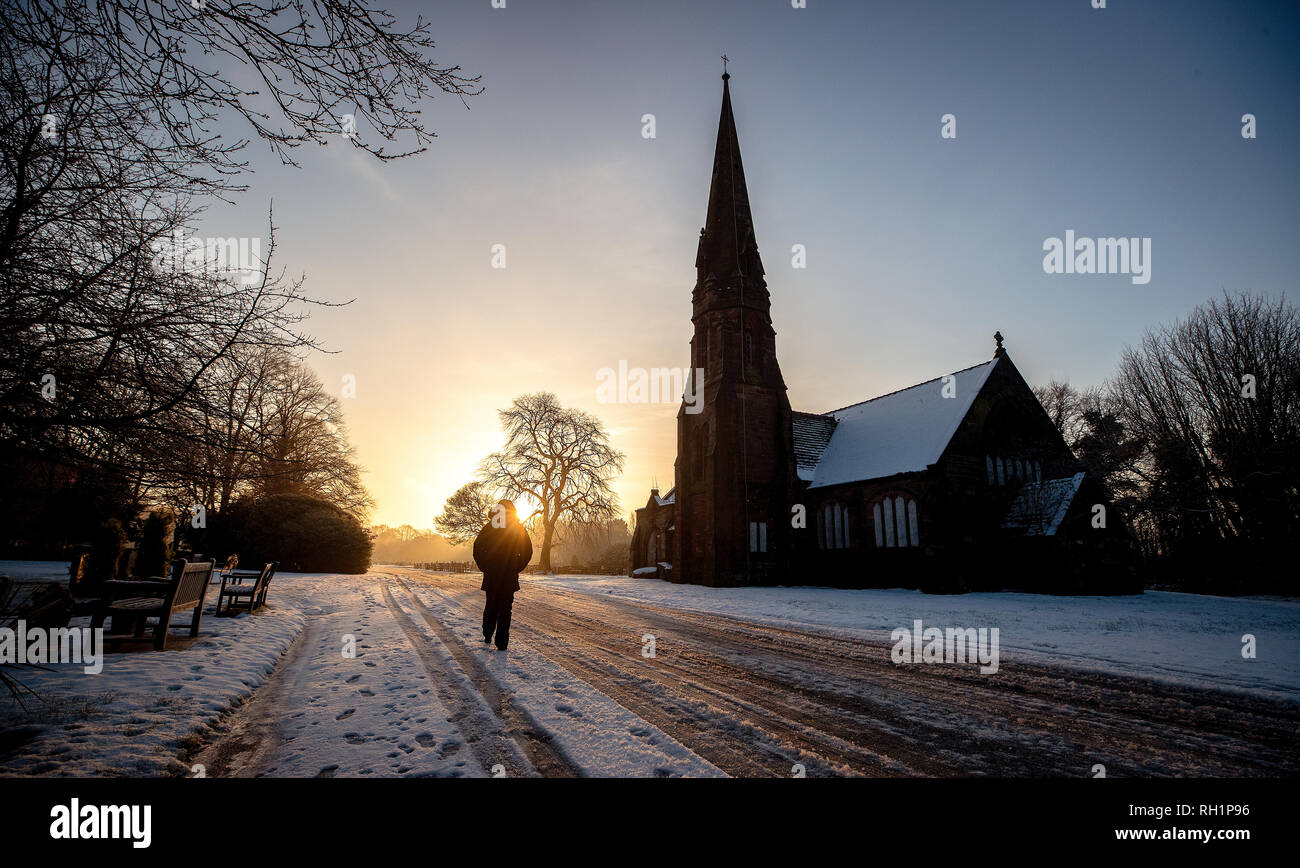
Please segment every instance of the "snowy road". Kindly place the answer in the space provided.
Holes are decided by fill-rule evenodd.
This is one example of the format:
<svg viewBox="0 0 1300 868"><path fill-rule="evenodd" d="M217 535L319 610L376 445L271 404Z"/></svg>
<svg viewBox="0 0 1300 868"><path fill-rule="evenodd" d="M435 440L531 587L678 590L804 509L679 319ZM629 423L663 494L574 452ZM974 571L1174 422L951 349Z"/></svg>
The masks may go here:
<svg viewBox="0 0 1300 868"><path fill-rule="evenodd" d="M1300 769L1295 747L1300 705L1247 693L1206 690L1126 676L1006 660L994 676L967 665L896 666L888 643L707 613L676 610L643 601L530 582L516 598L511 648L505 655L485 649L477 627L482 601L478 577L379 567L368 584L357 586L364 603L306 615L308 624L268 684L229 721L226 733L196 757L210 775L677 775L792 776L800 765L807 775L1089 776L1100 763L1109 777L1295 775ZM355 660L338 654L340 638L354 633L360 642ZM653 636L654 656L643 653Z"/></svg>

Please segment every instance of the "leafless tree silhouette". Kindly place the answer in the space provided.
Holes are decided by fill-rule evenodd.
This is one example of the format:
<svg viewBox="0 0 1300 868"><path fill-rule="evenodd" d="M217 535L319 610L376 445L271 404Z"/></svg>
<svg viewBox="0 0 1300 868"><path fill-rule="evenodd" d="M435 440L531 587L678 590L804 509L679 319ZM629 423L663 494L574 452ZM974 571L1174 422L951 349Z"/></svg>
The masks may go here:
<svg viewBox="0 0 1300 868"><path fill-rule="evenodd" d="M550 557L557 527L563 518L575 522L607 521L618 516L617 499L608 482L623 469L625 456L610 446L607 433L599 419L587 413L561 406L553 393L538 393L521 396L498 415L508 438L504 449L485 458L480 469L485 484L513 498L527 496L540 505L541 547L539 566L545 571L552 570Z"/></svg>
<svg viewBox="0 0 1300 868"><path fill-rule="evenodd" d="M435 519L435 530L454 546L472 542L490 517L490 511L496 499L482 481L472 481L462 486L445 501L443 512Z"/></svg>

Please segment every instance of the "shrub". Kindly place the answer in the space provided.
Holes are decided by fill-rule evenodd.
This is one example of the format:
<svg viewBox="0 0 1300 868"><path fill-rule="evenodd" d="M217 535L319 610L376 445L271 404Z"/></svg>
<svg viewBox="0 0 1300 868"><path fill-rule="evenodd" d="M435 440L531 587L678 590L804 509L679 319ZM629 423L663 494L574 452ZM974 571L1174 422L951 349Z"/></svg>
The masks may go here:
<svg viewBox="0 0 1300 868"><path fill-rule="evenodd" d="M159 511L152 511L143 524L141 541L138 549L136 561L136 571L137 575L158 577L165 576L172 559L173 551L174 518L171 514Z"/></svg>
<svg viewBox="0 0 1300 868"><path fill-rule="evenodd" d="M228 508L212 523L219 549L238 553L242 568L255 569L267 562L278 561L282 571L364 573L370 565L373 543L368 532L355 517L325 501L308 495L294 494L278 494L255 499L242 499Z"/></svg>
<svg viewBox="0 0 1300 868"><path fill-rule="evenodd" d="M114 517L101 522L96 531L87 569L87 577L90 581L99 582L115 578L122 555L125 550L128 539L121 523Z"/></svg>

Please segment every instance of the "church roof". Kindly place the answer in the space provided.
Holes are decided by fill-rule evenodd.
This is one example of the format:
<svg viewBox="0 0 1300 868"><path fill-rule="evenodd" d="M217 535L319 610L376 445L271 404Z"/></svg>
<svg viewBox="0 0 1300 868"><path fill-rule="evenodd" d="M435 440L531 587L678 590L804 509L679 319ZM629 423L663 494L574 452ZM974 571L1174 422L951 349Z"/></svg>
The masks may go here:
<svg viewBox="0 0 1300 868"><path fill-rule="evenodd" d="M674 505L675 501L675 486L661 496L657 488L652 489L650 498L646 502L645 506L637 508L635 512L640 512L651 507L653 505L657 508Z"/></svg>
<svg viewBox="0 0 1300 868"><path fill-rule="evenodd" d="M812 480L816 469L835 429L836 420L831 416L797 412L792 414L793 439L799 477L807 482Z"/></svg>
<svg viewBox="0 0 1300 868"><path fill-rule="evenodd" d="M925 469L936 462L945 450L1000 357L954 373L955 398L944 397L943 377L821 415L834 419L834 429L811 476L810 489L884 477Z"/></svg>
<svg viewBox="0 0 1300 868"><path fill-rule="evenodd" d="M1085 476L1084 472L1079 472L1070 477L1026 483L1021 489L1009 509L1002 526L1006 529L1022 530L1025 536L1054 536L1062 523Z"/></svg>

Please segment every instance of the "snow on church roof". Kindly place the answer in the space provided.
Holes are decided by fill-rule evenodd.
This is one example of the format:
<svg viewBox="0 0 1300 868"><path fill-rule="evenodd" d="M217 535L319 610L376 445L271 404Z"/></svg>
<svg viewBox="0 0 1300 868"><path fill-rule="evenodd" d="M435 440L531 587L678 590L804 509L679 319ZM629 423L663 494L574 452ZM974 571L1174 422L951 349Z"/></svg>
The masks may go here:
<svg viewBox="0 0 1300 868"><path fill-rule="evenodd" d="M884 477L906 472L924 470L939 459L997 362L996 358L955 373L955 397L945 399L943 377L824 414L837 422L813 474L810 489Z"/></svg>
<svg viewBox="0 0 1300 868"><path fill-rule="evenodd" d="M799 477L807 482L812 480L819 462L830 440L836 425L836 420L830 416L806 413L795 411L792 415L793 443Z"/></svg>
<svg viewBox="0 0 1300 868"><path fill-rule="evenodd" d="M1010 507L1002 526L1007 529L1022 529L1026 536L1054 536L1062 523L1085 475L1082 471L1070 477L1027 483L1023 486Z"/></svg>

